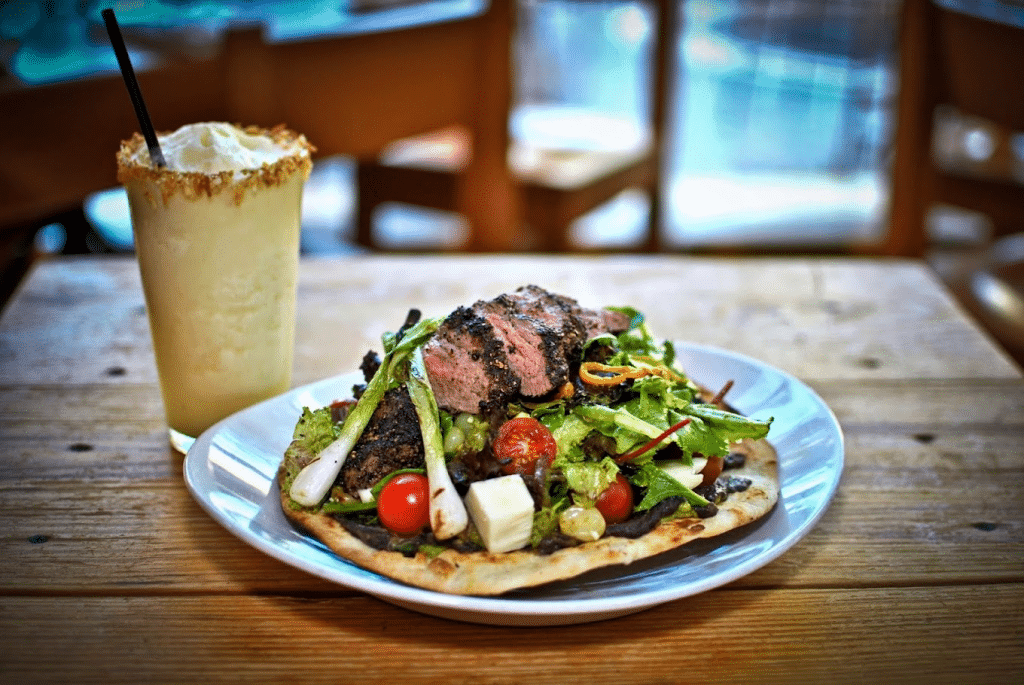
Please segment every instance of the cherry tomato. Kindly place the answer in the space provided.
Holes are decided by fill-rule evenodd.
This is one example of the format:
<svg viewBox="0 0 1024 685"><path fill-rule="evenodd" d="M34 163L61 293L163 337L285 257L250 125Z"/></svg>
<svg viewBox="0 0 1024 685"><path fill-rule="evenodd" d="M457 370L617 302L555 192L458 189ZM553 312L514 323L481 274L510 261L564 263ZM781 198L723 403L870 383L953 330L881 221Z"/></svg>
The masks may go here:
<svg viewBox="0 0 1024 685"><path fill-rule="evenodd" d="M495 457L507 475L532 473L538 459L543 458L550 464L557 452L557 443L549 430L537 420L529 417L517 417L508 421L501 426L492 445Z"/></svg>
<svg viewBox="0 0 1024 685"><path fill-rule="evenodd" d="M597 498L595 504L596 509L601 513L607 524L618 523L627 519L633 511L633 494L631 486L625 477L621 473L616 475L616 480L609 485Z"/></svg>
<svg viewBox="0 0 1024 685"><path fill-rule="evenodd" d="M378 515L383 525L392 532L401 535L410 535L418 532L429 522L429 496L428 479L423 475L412 473L398 475L386 483L378 496Z"/></svg>

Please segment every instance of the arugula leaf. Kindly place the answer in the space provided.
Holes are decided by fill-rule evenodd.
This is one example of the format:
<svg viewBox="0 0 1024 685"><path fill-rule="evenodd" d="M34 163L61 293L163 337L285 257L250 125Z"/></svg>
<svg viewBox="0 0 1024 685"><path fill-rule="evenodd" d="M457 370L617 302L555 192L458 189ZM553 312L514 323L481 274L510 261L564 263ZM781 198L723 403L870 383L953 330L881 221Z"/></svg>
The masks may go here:
<svg viewBox="0 0 1024 685"><path fill-rule="evenodd" d="M704 506L708 504L707 500L682 484L652 462L643 465L639 471L630 477L630 481L635 485L646 488L645 497L634 507L635 511L646 511L661 501L672 496L682 496L691 506Z"/></svg>
<svg viewBox="0 0 1024 685"><path fill-rule="evenodd" d="M663 363L670 368L672 368L675 361L676 353L675 347L673 342L667 339L664 343L664 353L662 359Z"/></svg>
<svg viewBox="0 0 1024 685"><path fill-rule="evenodd" d="M773 418L762 420L754 419L719 409L713 405L696 403L690 405L686 410L687 414L701 419L723 435L729 441L737 441L744 438L758 439L763 438L768 434Z"/></svg>
<svg viewBox="0 0 1024 685"><path fill-rule="evenodd" d="M694 452L707 456L723 456L729 452L729 439L720 432L715 430L700 418L690 415L690 423L676 433L675 438L677 444L683 452L685 460L689 460Z"/></svg>

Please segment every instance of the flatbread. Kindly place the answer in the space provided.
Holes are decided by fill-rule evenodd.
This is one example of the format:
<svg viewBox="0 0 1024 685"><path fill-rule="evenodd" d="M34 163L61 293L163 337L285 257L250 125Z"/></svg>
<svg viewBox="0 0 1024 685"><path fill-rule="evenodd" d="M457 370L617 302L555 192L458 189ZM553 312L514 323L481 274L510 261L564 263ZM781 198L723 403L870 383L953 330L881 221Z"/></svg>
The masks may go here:
<svg viewBox="0 0 1024 685"><path fill-rule="evenodd" d="M750 486L744 491L730 493L715 515L708 518L681 518L662 522L648 533L638 538L606 537L543 555L528 549L495 555L486 551L467 553L449 549L432 558L421 551L411 558L399 552L376 550L349 533L332 516L293 509L287 491L281 490L282 508L288 518L320 540L339 556L374 572L411 585L440 592L463 595L498 595L509 591L572 578L590 570L615 565L626 565L676 548L697 539L714 537L748 524L768 514L778 501L779 487L777 453L767 440L747 440L733 445L733 449L746 455L745 466L724 471L723 475L750 478Z"/></svg>

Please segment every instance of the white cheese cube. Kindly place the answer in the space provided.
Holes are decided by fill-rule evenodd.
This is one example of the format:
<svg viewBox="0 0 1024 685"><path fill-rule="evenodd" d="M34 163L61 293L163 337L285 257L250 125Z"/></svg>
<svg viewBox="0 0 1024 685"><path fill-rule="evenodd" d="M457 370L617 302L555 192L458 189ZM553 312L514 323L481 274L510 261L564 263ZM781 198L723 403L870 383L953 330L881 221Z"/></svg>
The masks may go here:
<svg viewBox="0 0 1024 685"><path fill-rule="evenodd" d="M502 553L522 548L530 541L534 511L534 501L520 475L511 475L472 483L465 499L467 510L490 553Z"/></svg>
<svg viewBox="0 0 1024 685"><path fill-rule="evenodd" d="M686 464L681 460L670 460L658 463L658 466L670 476L686 487L692 489L700 485L703 480L701 473L707 463L707 459L699 457L694 457L692 466Z"/></svg>

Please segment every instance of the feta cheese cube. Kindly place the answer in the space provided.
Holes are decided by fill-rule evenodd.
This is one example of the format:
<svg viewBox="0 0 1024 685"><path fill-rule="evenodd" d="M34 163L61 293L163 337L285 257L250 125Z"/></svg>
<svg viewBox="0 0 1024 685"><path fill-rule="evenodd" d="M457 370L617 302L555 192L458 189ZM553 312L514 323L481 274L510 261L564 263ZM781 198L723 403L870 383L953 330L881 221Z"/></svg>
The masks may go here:
<svg viewBox="0 0 1024 685"><path fill-rule="evenodd" d="M534 511L534 502L524 481L519 475L511 475L472 483L465 499L467 509L489 552L502 553L522 548L530 542Z"/></svg>

